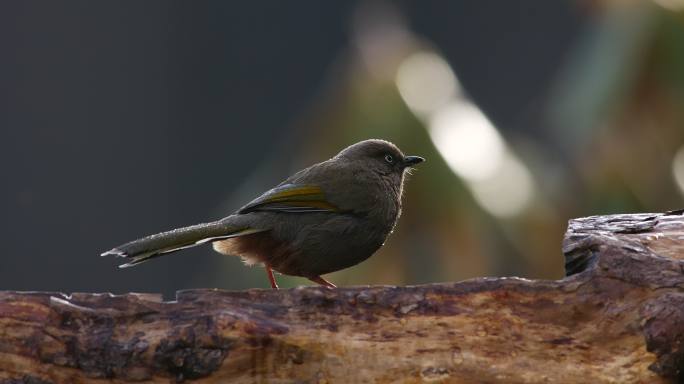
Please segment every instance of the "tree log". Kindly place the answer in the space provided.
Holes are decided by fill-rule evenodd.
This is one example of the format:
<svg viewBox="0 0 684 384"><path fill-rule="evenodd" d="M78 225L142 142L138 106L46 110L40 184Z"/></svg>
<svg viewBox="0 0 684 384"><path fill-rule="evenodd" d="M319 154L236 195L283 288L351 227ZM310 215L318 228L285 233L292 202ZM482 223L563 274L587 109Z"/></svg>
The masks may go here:
<svg viewBox="0 0 684 384"><path fill-rule="evenodd" d="M201 383L411 383L432 382L465 383L659 383L684 382L684 218L681 211L662 214L640 214L590 217L571 221L563 245L568 276L555 282L512 278L480 278L458 283L400 287L358 287L334 289L307 287L279 291L257 290L234 292L215 290L180 291L175 301L165 302L157 295L131 293L126 295L34 292L0 292L0 383L106 383L187 381Z"/></svg>

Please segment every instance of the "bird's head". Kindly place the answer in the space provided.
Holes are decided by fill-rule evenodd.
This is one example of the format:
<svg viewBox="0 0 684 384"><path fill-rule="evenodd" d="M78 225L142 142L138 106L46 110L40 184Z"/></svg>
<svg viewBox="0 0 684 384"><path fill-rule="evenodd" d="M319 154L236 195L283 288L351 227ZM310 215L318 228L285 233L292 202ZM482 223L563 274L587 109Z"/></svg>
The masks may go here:
<svg viewBox="0 0 684 384"><path fill-rule="evenodd" d="M348 147L341 151L336 157L337 158L349 161L357 161L361 162L369 169L384 175L396 175L403 176L404 172L411 167L426 160L419 156L407 156L394 144L384 140L372 139L359 142Z"/></svg>

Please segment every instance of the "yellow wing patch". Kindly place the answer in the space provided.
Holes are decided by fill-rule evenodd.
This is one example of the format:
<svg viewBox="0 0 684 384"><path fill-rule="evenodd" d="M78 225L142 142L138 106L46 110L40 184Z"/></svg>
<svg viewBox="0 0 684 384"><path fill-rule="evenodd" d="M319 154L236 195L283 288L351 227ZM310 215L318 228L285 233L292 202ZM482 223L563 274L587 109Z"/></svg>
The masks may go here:
<svg viewBox="0 0 684 384"><path fill-rule="evenodd" d="M340 212L339 208L327 201L324 193L321 188L317 186L288 184L272 189L239 210L239 213L246 213L254 211L262 211L301 212Z"/></svg>

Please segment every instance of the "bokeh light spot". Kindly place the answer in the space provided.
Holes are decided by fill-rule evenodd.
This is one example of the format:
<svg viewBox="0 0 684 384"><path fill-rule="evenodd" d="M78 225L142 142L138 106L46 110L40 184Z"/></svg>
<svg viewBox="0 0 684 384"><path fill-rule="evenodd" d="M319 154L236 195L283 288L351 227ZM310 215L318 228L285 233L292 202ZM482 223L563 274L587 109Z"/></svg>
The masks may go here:
<svg viewBox="0 0 684 384"><path fill-rule="evenodd" d="M413 112L423 114L428 114L435 111L447 103L460 89L456 78L447 62L437 54L429 52L417 52L407 57L399 66L396 76L396 84L403 99Z"/></svg>
<svg viewBox="0 0 684 384"><path fill-rule="evenodd" d="M502 139L498 132L480 110L469 102L459 100L452 103L435 114L429 121L429 132L433 142L450 167L460 176L470 181L488 179L500 165L505 147Z"/></svg>
<svg viewBox="0 0 684 384"><path fill-rule="evenodd" d="M522 163L509 153L506 153L506 155L500 163L500 168L496 170L493 177L483 180L473 182L469 185L473 193L475 200L487 211L493 215L499 217L513 217L525 211L530 205L533 200L534 192L534 188L533 179L529 171Z"/></svg>

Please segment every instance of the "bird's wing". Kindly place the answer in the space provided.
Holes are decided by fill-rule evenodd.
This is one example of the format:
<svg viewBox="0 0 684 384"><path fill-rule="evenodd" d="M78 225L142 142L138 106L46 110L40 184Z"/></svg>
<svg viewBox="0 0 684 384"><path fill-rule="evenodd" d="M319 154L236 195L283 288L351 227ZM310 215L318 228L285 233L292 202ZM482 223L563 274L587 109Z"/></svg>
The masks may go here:
<svg viewBox="0 0 684 384"><path fill-rule="evenodd" d="M239 210L238 213L243 214L256 211L302 212L340 212L340 209L327 200L324 192L319 186L313 185L291 184L283 184L268 191Z"/></svg>

